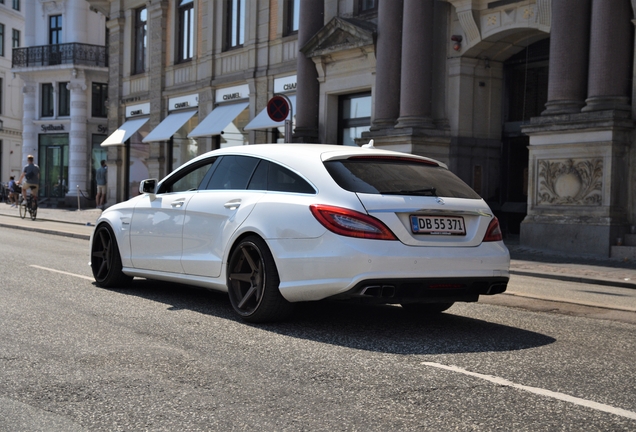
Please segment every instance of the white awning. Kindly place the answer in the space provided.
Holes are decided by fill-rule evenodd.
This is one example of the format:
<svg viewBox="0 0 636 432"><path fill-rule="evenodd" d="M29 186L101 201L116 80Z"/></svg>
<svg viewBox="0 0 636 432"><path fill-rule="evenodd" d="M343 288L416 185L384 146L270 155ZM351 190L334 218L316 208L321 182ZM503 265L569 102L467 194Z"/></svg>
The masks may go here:
<svg viewBox="0 0 636 432"><path fill-rule="evenodd" d="M241 102L232 104L219 106L212 111L188 136L188 138L196 138L216 135L220 135L225 128L249 105L249 102Z"/></svg>
<svg viewBox="0 0 636 432"><path fill-rule="evenodd" d="M272 120L269 116L267 112L267 108L265 108L253 119L244 127L244 130L257 130L268 129L273 128L284 127L285 122L276 122ZM290 114L295 113L296 95L287 96L292 104Z"/></svg>
<svg viewBox="0 0 636 432"><path fill-rule="evenodd" d="M150 119L146 117L147 118L140 118L128 120L123 124L105 140L101 144L101 146L115 146L122 145L136 132Z"/></svg>
<svg viewBox="0 0 636 432"><path fill-rule="evenodd" d="M145 143L160 141L167 141L189 120L198 112L195 110L191 110L189 111L175 112L170 114L156 127L141 141Z"/></svg>

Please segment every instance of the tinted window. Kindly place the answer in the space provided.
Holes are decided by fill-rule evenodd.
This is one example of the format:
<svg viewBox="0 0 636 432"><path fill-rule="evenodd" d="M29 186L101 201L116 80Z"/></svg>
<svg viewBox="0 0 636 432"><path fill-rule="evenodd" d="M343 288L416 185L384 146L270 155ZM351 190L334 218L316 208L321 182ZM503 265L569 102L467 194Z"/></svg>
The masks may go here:
<svg viewBox="0 0 636 432"><path fill-rule="evenodd" d="M249 181L260 159L244 156L224 156L220 161L212 176L211 180L206 189L246 189Z"/></svg>
<svg viewBox="0 0 636 432"><path fill-rule="evenodd" d="M200 189L202 183L206 183L209 179L210 175L205 176L210 172L217 158L213 158L197 164L190 166L178 173L167 181L162 183L157 193L181 192L191 190L195 190Z"/></svg>
<svg viewBox="0 0 636 432"><path fill-rule="evenodd" d="M448 169L431 164L414 161L377 158L362 158L358 159L331 161L325 162L325 166L333 178L343 189L355 192L374 194L385 194L450 197L476 199L481 197Z"/></svg>
<svg viewBox="0 0 636 432"><path fill-rule="evenodd" d="M263 190L298 193L303 193L314 194L315 191L313 187L298 175L286 168L274 163L262 160L257 168L249 184L248 189L255 190Z"/></svg>

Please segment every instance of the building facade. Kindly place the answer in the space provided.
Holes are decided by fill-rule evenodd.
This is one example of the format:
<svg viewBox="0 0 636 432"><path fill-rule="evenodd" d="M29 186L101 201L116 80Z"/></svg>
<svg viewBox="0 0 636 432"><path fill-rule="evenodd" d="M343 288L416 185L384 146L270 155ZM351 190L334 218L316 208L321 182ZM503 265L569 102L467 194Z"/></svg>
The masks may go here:
<svg viewBox="0 0 636 432"><path fill-rule="evenodd" d="M18 181L22 168L22 109L22 81L11 72L12 49L23 43L24 33L24 4L20 1L6 1L0 4L0 179L1 183L7 183L12 175Z"/></svg>
<svg viewBox="0 0 636 432"><path fill-rule="evenodd" d="M39 0L22 0L25 19L24 43L12 51L12 72L22 80L23 111L22 122L22 163L26 164L28 154L33 154L41 172L39 196L42 205L86 207L95 197L95 171L99 166L100 159L106 159L106 152L100 145L107 135L107 108L105 104L108 92L108 63L106 18L103 14L91 9L88 3L83 0L43 1Z"/></svg>
<svg viewBox="0 0 636 432"><path fill-rule="evenodd" d="M374 140L375 146L428 156L441 160L485 198L501 220L506 235L517 235L529 246L609 255L614 242L636 223L636 157L634 133L634 31L632 22L636 0L175 0L87 0L109 20L108 135L101 144L110 163L109 203L133 197L142 178L163 176L193 156L218 147L282 141L284 122L271 121L264 110L274 95L285 96L291 105L292 141L358 145Z"/></svg>

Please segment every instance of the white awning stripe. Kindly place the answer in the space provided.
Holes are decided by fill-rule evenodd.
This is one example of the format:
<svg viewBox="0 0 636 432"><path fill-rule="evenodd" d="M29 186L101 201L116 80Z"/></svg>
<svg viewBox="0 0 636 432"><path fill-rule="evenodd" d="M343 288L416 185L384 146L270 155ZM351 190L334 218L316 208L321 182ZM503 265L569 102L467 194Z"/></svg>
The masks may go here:
<svg viewBox="0 0 636 432"><path fill-rule="evenodd" d="M167 141L188 121L198 112L195 110L186 111L174 112L170 114L156 127L141 141L145 143L160 141Z"/></svg>
<svg viewBox="0 0 636 432"><path fill-rule="evenodd" d="M188 138L195 138L218 135L249 105L249 102L240 102L232 104L219 106L212 111L188 136Z"/></svg>
<svg viewBox="0 0 636 432"><path fill-rule="evenodd" d="M146 117L147 118L139 118L128 120L123 124L105 140L101 144L102 147L109 146L117 146L122 145L136 132L150 119Z"/></svg>

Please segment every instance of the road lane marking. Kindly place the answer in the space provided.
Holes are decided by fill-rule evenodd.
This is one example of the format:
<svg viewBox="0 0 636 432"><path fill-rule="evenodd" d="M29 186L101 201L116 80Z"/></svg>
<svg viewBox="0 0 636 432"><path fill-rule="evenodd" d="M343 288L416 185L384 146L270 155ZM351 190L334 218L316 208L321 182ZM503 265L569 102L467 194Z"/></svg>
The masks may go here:
<svg viewBox="0 0 636 432"><path fill-rule="evenodd" d="M563 393L555 392L545 389L518 384L499 377L472 372L455 366L450 366L432 362L422 362L421 364L462 374L482 379L498 385L510 387L539 395L549 397L604 412L636 420L636 412L626 410L580 398L568 395Z"/></svg>
<svg viewBox="0 0 636 432"><path fill-rule="evenodd" d="M58 270L44 267L36 265L30 265L30 267L38 268L39 269L48 271L62 274L76 277L92 281L94 281L94 278L82 275L80 275L63 271Z"/></svg>

